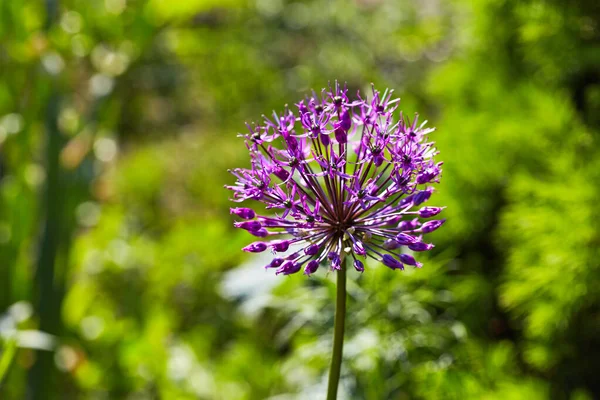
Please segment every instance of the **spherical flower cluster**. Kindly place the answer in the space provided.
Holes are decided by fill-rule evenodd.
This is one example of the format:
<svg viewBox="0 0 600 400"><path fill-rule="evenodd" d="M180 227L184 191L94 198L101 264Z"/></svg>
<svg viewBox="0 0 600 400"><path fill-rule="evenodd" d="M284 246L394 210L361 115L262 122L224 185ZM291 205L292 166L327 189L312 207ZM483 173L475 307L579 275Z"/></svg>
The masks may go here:
<svg viewBox="0 0 600 400"><path fill-rule="evenodd" d="M336 86L322 91L320 97L315 93L296 104L297 114L287 108L279 115L274 113L272 119L265 117L262 124L248 125L249 133L242 135L250 153L251 169L238 168L230 171L237 179L235 185L226 187L233 191L233 202L252 200L264 203L268 215L258 215L252 208L232 208L230 212L241 219L233 224L260 239L242 249L248 252L263 252L270 248L275 256L266 268L275 268L277 274L293 274L303 269L307 275L314 273L321 264L328 263L331 269L340 270L344 259L350 258L356 271L364 271L363 260L367 257L377 260L392 269L404 269L405 265L421 267L412 255L400 251L406 249L416 252L429 251L434 245L423 241L423 235L439 228L445 219L421 221L436 216L442 211L442 207L423 206L433 193L430 183L439 182L442 163L433 161L437 151L427 135L435 129L425 127L425 122L419 125L417 115L411 123L400 111L398 120L393 119L400 99L392 99L392 91L387 90L382 94L373 88L371 99L363 99L359 92L353 101L347 95L347 89Z"/></svg>

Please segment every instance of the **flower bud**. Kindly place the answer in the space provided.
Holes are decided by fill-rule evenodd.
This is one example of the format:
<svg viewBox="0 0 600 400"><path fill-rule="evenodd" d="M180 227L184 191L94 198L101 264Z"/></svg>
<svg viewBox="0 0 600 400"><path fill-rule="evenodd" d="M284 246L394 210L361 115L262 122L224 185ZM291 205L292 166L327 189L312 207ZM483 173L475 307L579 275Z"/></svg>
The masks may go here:
<svg viewBox="0 0 600 400"><path fill-rule="evenodd" d="M303 101L300 101L297 105L299 109L299 111L301 115L309 112L310 111L306 105L305 105Z"/></svg>
<svg viewBox="0 0 600 400"><path fill-rule="evenodd" d="M433 187L431 187L419 192L414 195L413 204L416 206L421 204L429 199L433 191Z"/></svg>
<svg viewBox="0 0 600 400"><path fill-rule="evenodd" d="M335 252L330 252L328 255L328 257L331 261L331 268L335 270L340 270L341 268L341 260L339 254Z"/></svg>
<svg viewBox="0 0 600 400"><path fill-rule="evenodd" d="M234 227L244 229L250 231L257 231L261 229L262 227L261 223L258 221L245 221L241 222L234 222Z"/></svg>
<svg viewBox="0 0 600 400"><path fill-rule="evenodd" d="M433 188L430 187L424 190L416 192L402 199L399 203L399 207L405 207L412 203L415 206L417 206L428 200L433 192Z"/></svg>
<svg viewBox="0 0 600 400"><path fill-rule="evenodd" d="M343 144L347 143L347 131L344 130L341 126L337 126L334 130L335 137L337 141L339 144Z"/></svg>
<svg viewBox="0 0 600 400"><path fill-rule="evenodd" d="M409 195L409 196L402 198L398 204L399 206L403 208L409 205L413 202L414 196L415 195Z"/></svg>
<svg viewBox="0 0 600 400"><path fill-rule="evenodd" d="M380 154L378 154L373 157L373 162L375 166L379 167L383 163L384 159L382 155Z"/></svg>
<svg viewBox="0 0 600 400"><path fill-rule="evenodd" d="M263 242L258 241L251 244L247 246L242 249L243 251L257 253L262 252L267 249L267 244Z"/></svg>
<svg viewBox="0 0 600 400"><path fill-rule="evenodd" d="M319 262L316 260L312 260L308 262L304 270L304 272L306 275L310 275L316 272L319 266Z"/></svg>
<svg viewBox="0 0 600 400"><path fill-rule="evenodd" d="M351 125L351 118L349 113L347 109L344 109L341 113L340 118L339 125L343 130L347 131L350 129Z"/></svg>
<svg viewBox="0 0 600 400"><path fill-rule="evenodd" d="M353 244L353 246L352 247L355 254L360 255L362 256L366 254L366 252L362 243L363 242L357 241Z"/></svg>
<svg viewBox="0 0 600 400"><path fill-rule="evenodd" d="M416 181L418 184L422 184L427 183L433 181L439 182L438 178L442 171L441 167L443 164L443 162L439 162L438 164L432 165L420 172L417 176Z"/></svg>
<svg viewBox="0 0 600 400"><path fill-rule="evenodd" d="M403 270L404 268L403 264L390 255L389 254L385 254L382 259L382 263L392 269L399 269Z"/></svg>
<svg viewBox="0 0 600 400"><path fill-rule="evenodd" d="M385 249L392 250L396 249L402 245L394 239L388 239L384 241L383 246Z"/></svg>
<svg viewBox="0 0 600 400"><path fill-rule="evenodd" d="M315 255L318 253L319 247L317 244L312 244L310 245L304 249L304 253L311 256Z"/></svg>
<svg viewBox="0 0 600 400"><path fill-rule="evenodd" d="M353 264L354 268L358 271L360 272L364 272L364 267L363 263L360 260L356 259Z"/></svg>
<svg viewBox="0 0 600 400"><path fill-rule="evenodd" d="M399 233L396 237L396 242L397 242L401 245L409 245L414 243L418 240L416 237L403 233Z"/></svg>
<svg viewBox="0 0 600 400"><path fill-rule="evenodd" d="M293 261L285 261L276 271L276 275L282 274L287 275L295 273L299 271L301 267L302 266L298 263Z"/></svg>
<svg viewBox="0 0 600 400"><path fill-rule="evenodd" d="M416 217L415 219L414 219L410 221L401 221L398 226L398 228L402 231L410 231L416 229L419 225L420 227L420 223Z"/></svg>
<svg viewBox="0 0 600 400"><path fill-rule="evenodd" d="M312 136L311 134L311 138L315 138L314 139L318 138L318 137L321 132L321 128L320 126L315 124L310 129Z"/></svg>
<svg viewBox="0 0 600 400"><path fill-rule="evenodd" d="M266 266L265 267L266 269L271 268L277 268L285 261L281 258L275 258Z"/></svg>
<svg viewBox="0 0 600 400"><path fill-rule="evenodd" d="M258 219L262 226L265 227L278 227L282 226L282 222L277 220L259 216Z"/></svg>
<svg viewBox="0 0 600 400"><path fill-rule="evenodd" d="M414 257L408 254L401 254L400 257L401 262L408 265L415 266L420 268L422 265L422 264L416 261Z"/></svg>
<svg viewBox="0 0 600 400"><path fill-rule="evenodd" d="M289 178L290 174L289 172L282 167L278 165L273 169L272 173L277 177L283 181L285 181Z"/></svg>
<svg viewBox="0 0 600 400"><path fill-rule="evenodd" d="M437 220L429 221L424 223L419 230L420 231L424 233L429 233L435 231L447 220L443 219L441 220Z"/></svg>
<svg viewBox="0 0 600 400"><path fill-rule="evenodd" d="M256 214L255 214L254 210L253 210L249 208L230 208L230 214L234 214L239 217L243 219L250 219L254 218Z"/></svg>
<svg viewBox="0 0 600 400"><path fill-rule="evenodd" d="M428 168L423 171L417 175L416 180L417 184L423 184L431 182L433 180L439 175L440 171L438 168Z"/></svg>
<svg viewBox="0 0 600 400"><path fill-rule="evenodd" d="M287 133L283 135L285 141L288 146L288 148L294 151L298 149L298 139L290 134L288 133Z"/></svg>
<svg viewBox="0 0 600 400"><path fill-rule="evenodd" d="M429 207L428 206L421 208L418 212L419 216L422 218L428 218L439 214L443 209L442 207Z"/></svg>
<svg viewBox="0 0 600 400"><path fill-rule="evenodd" d="M431 250L434 246L433 244L430 244L422 242L416 242L411 244L410 245L409 243L408 248L413 251L419 252Z"/></svg>
<svg viewBox="0 0 600 400"><path fill-rule="evenodd" d="M270 243L271 247L277 252L284 252L288 250L290 244L290 240L281 240L279 241L275 241Z"/></svg>
<svg viewBox="0 0 600 400"><path fill-rule="evenodd" d="M264 228L254 231L247 231L251 234L257 237L267 237L268 235L268 231L265 229Z"/></svg>
<svg viewBox="0 0 600 400"><path fill-rule="evenodd" d="M385 218L383 219L385 220L387 225L391 225L399 223L401 221L402 217L401 215L396 215L398 216L394 216Z"/></svg>

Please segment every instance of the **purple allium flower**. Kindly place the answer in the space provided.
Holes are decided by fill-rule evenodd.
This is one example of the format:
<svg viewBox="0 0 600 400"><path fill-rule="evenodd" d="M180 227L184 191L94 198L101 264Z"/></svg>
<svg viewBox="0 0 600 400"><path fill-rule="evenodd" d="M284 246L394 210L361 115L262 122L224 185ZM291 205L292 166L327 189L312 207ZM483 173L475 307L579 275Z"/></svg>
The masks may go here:
<svg viewBox="0 0 600 400"><path fill-rule="evenodd" d="M287 109L271 118L265 117L262 124L248 125L249 133L242 135L250 155L251 165L249 169L238 168L230 171L237 179L235 185L226 187L233 191L233 201L254 200L263 203L268 215L258 215L251 208L232 208L230 212L243 220L233 224L257 237L274 239L251 243L242 250L259 253L270 247L273 253L293 252L273 259L265 268L277 268L276 274L291 274L303 269L309 275L315 272L321 263L327 262L331 269L341 269L344 257L351 257L356 270L362 272L365 267L360 258L372 257L392 269L404 269L405 265L421 267L412 255L399 252L403 247L415 252L430 250L434 245L423 242L422 235L437 230L445 220L419 221L439 214L444 207L419 206L430 199L434 189L427 185L440 180L442 162L434 162L437 151L428 136L434 129L425 127L425 122L418 124L418 116L411 122L400 113L395 119L399 99L392 99L392 91L379 92L373 88L371 99L363 99L358 92L355 99L349 99L346 89L336 83L335 88L322 91L320 97L315 93L296 104L297 112Z"/></svg>

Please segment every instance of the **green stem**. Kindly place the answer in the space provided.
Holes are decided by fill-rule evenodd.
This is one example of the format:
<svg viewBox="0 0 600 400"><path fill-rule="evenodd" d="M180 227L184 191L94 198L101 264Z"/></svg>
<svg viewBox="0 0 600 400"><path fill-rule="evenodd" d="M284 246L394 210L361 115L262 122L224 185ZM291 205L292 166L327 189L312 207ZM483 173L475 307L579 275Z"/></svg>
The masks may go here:
<svg viewBox="0 0 600 400"><path fill-rule="evenodd" d="M346 307L346 265L342 261L341 268L337 273L336 298L336 307L334 325L334 335L332 357L329 376L327 396L327 400L335 400L337 397L337 391L339 382L342 359L344 334Z"/></svg>
<svg viewBox="0 0 600 400"><path fill-rule="evenodd" d="M46 179L41 206L43 219L35 279L38 288L37 295L37 313L39 317L39 331L58 336L61 323L61 300L58 296L56 267L62 240L63 222L62 210L67 197L62 182L59 158L63 141L58 124L58 119L60 112L60 102L58 77L44 76L44 81L48 84L49 92L46 107ZM49 393L54 393L54 386L58 380L53 354L47 351L37 350L35 354L34 363L29 372L27 389L25 398L32 400L45 400L49 398ZM46 24L45 29L48 36L55 26L59 15L59 0L45 0L46 8Z"/></svg>
<svg viewBox="0 0 600 400"><path fill-rule="evenodd" d="M17 341L9 339L5 342L5 346L0 356L0 387L1 389L4 379L8 373L11 365L13 361L15 355L17 351Z"/></svg>

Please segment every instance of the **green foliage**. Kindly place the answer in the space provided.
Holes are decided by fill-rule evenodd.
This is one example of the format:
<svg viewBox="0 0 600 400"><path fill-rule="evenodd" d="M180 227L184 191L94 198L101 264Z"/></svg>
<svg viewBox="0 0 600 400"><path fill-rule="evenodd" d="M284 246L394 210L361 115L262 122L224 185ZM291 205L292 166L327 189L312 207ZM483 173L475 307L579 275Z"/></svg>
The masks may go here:
<svg viewBox="0 0 600 400"><path fill-rule="evenodd" d="M595 1L485 0L474 2L211 0L64 0L36 1L0 1L0 310L9 310L0 320L0 398L72 399L218 399L319 398L325 391L333 324L334 278L323 271L312 277L275 277L262 269L265 257L244 255L240 250L252 238L232 228L227 191L222 186L233 181L226 169L247 164L244 146L236 137L243 125L339 78L352 90L369 88L370 82L397 90L404 113L422 112L438 130L434 135L444 161L444 175L433 205L446 205L447 224L435 234L436 250L422 269L400 272L370 263L364 275L349 271L349 306L340 395L355 399L590 399L600 396L596 373L600 365L600 292L598 134L600 127L600 10ZM51 349L18 341L13 333L39 329L51 334ZM35 305L34 316L21 319L7 335L6 320L28 302Z"/></svg>

